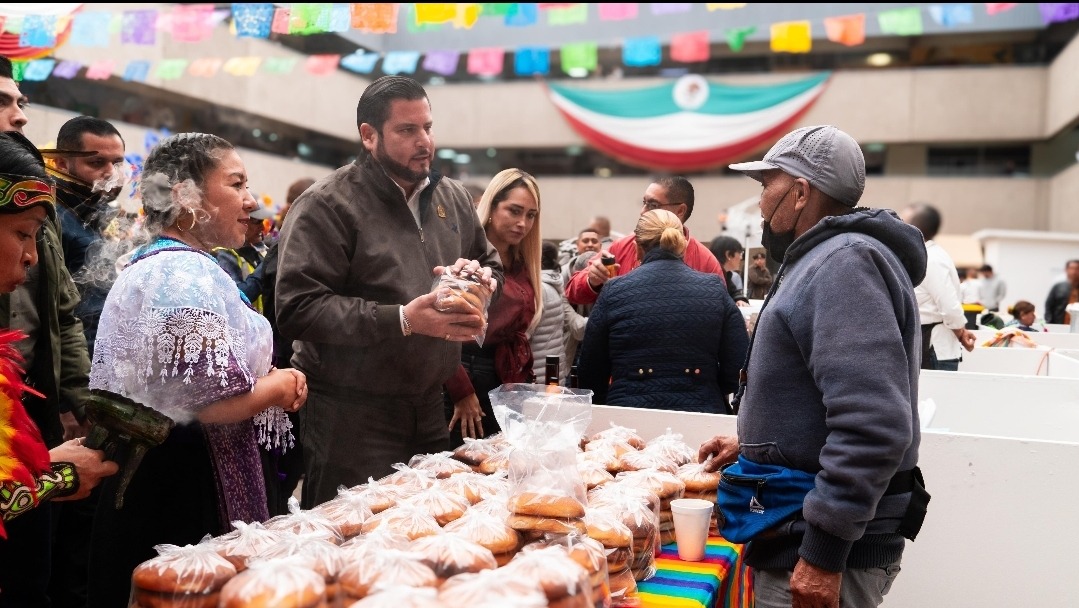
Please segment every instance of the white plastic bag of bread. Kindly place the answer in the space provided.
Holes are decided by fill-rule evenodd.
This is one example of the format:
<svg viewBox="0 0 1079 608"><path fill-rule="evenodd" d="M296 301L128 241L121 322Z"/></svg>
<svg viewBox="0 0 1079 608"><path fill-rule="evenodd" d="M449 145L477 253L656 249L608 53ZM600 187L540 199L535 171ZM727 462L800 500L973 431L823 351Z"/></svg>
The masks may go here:
<svg viewBox="0 0 1079 608"><path fill-rule="evenodd" d="M360 562L350 562L343 567L338 577L340 592L344 604L364 598L382 589L399 586L436 588L438 579L434 572L420 561L418 555L403 551L386 550L376 554L372 553L367 560Z"/></svg>
<svg viewBox="0 0 1079 608"><path fill-rule="evenodd" d="M642 451L649 453L656 453L667 458L679 466L689 463L697 463L697 449L685 443L682 434L674 433L669 427L665 433L649 440Z"/></svg>
<svg viewBox="0 0 1079 608"><path fill-rule="evenodd" d="M671 501L684 497L685 484L677 476L672 473L655 469L646 469L619 473L616 477L616 482L622 482L647 488L660 498L659 515L659 545L675 542L673 515L671 511Z"/></svg>
<svg viewBox="0 0 1079 608"><path fill-rule="evenodd" d="M677 470L677 466L674 461L670 459L665 455L655 452L641 451L624 452L619 459L621 472L647 470L651 469L663 471L673 474Z"/></svg>
<svg viewBox="0 0 1079 608"><path fill-rule="evenodd" d="M428 511L413 504L403 503L375 515L364 523L361 531L366 534L384 526L391 530L399 532L412 540L422 537L440 533L441 528L436 520Z"/></svg>
<svg viewBox="0 0 1079 608"><path fill-rule="evenodd" d="M587 570L567 555L565 551L551 547L518 554L504 569L508 575L538 582L546 597L549 605L561 608L593 608L593 588Z"/></svg>
<svg viewBox="0 0 1079 608"><path fill-rule="evenodd" d="M366 561L372 556L381 554L388 550L403 551L407 549L412 541L405 535L393 530L388 527L384 527L369 533L352 538L341 545L343 566L351 563Z"/></svg>
<svg viewBox="0 0 1079 608"><path fill-rule="evenodd" d="M508 488L501 493L491 496L481 501L472 507L471 512L483 513L505 522L510 517L512 513L509 508L509 493Z"/></svg>
<svg viewBox="0 0 1079 608"><path fill-rule="evenodd" d="M439 591L439 598L444 608L546 608L549 603L538 581L511 576L501 568L494 570L487 570L476 573L465 573L449 578Z"/></svg>
<svg viewBox="0 0 1079 608"><path fill-rule="evenodd" d="M248 569L228 581L221 590L220 608L317 608L327 605L324 578L312 569L310 559L299 556L293 556L288 558L272 560L255 560L249 563Z"/></svg>
<svg viewBox="0 0 1079 608"><path fill-rule="evenodd" d="M580 438L591 419L591 391L530 384L505 384L490 392L492 406L506 440L512 447L509 453L510 509L513 513L508 521L511 527L530 536L545 533L585 532L581 519L585 513L586 489L577 467L576 454Z"/></svg>
<svg viewBox="0 0 1079 608"><path fill-rule="evenodd" d="M172 545L159 545L154 547L159 555L139 565L132 573L132 590L129 606L136 608L154 608L165 605L198 608L215 608L218 604L222 587L236 575L236 568L225 558L221 557L213 544L204 542L197 545L178 546Z"/></svg>
<svg viewBox="0 0 1079 608"><path fill-rule="evenodd" d="M450 577L463 573L471 573L495 569L498 565L493 554L489 549L456 534L439 534L417 539L409 545L408 550L418 555L419 561L432 569L438 578L440 584Z"/></svg>
<svg viewBox="0 0 1079 608"><path fill-rule="evenodd" d="M482 546L490 550L494 556L498 565L502 566L509 562L519 549L521 545L521 538L517 531L507 525L504 520L476 510L472 509L462 517L449 524L445 527L445 532L455 534Z"/></svg>
<svg viewBox="0 0 1079 608"><path fill-rule="evenodd" d="M297 556L309 560L310 567L324 578L327 601L334 602L338 596L337 581L337 576L343 565L341 549L336 545L316 535L290 535L266 549L255 559L269 561L282 559Z"/></svg>
<svg viewBox="0 0 1079 608"><path fill-rule="evenodd" d="M288 504L289 515L278 516L270 519L265 523L266 528L273 530L279 530L293 534L318 535L336 544L340 544L344 539L341 529L324 515L315 511L305 511L300 508L298 500L294 497L289 497Z"/></svg>
<svg viewBox="0 0 1079 608"><path fill-rule="evenodd" d="M394 586L380 591L353 604L348 608L442 608L436 589L428 587L417 588L402 586Z"/></svg>
<svg viewBox="0 0 1079 608"><path fill-rule="evenodd" d="M445 479L439 480L438 486L449 492L463 497L473 505L487 498L500 494L508 493L509 486L504 474L485 475L471 472L470 473L453 475Z"/></svg>
<svg viewBox="0 0 1079 608"><path fill-rule="evenodd" d="M235 530L209 541L220 555L233 564L238 572L246 570L248 559L258 555L267 548L286 537L289 533L278 530L272 530L265 528L263 524L257 522L247 523L240 521L231 522Z"/></svg>
<svg viewBox="0 0 1079 608"><path fill-rule="evenodd" d="M406 498L410 494L409 490L400 485L383 482L369 478L368 483L348 489L339 489L339 493L344 492L361 495L367 503L373 514L377 514L395 505Z"/></svg>
<svg viewBox="0 0 1079 608"><path fill-rule="evenodd" d="M655 575L655 559L659 545L659 498L648 488L643 486L616 480L615 483L606 484L593 491L589 506L589 512L603 510L620 519L629 530L633 538L630 565L632 576L636 581L644 581ZM612 591L615 585L615 577L612 573Z"/></svg>
<svg viewBox="0 0 1079 608"><path fill-rule="evenodd" d="M409 461L408 466L414 469L432 473L436 479L444 479L456 474L468 472L472 471L471 467L453 457L453 452L448 451L431 454L414 455Z"/></svg>
<svg viewBox="0 0 1079 608"><path fill-rule="evenodd" d="M474 472L485 472L480 470L480 464L506 447L504 437L500 432L485 438L476 439L464 437L462 445L457 447L453 452L453 457L471 467Z"/></svg>
<svg viewBox="0 0 1079 608"><path fill-rule="evenodd" d="M616 424L612 422L609 428L603 430L595 433L589 438L589 442L610 440L627 443L634 449L639 450L645 447L646 443L641 436L637 434L636 430Z"/></svg>
<svg viewBox="0 0 1079 608"><path fill-rule="evenodd" d="M577 534L561 535L548 535L522 548L522 553L548 548L556 549L565 553L573 560L584 568L588 574L591 587L591 608L609 608L611 604L611 592L608 579L608 570L607 551L600 542L587 536Z"/></svg>
<svg viewBox="0 0 1079 608"><path fill-rule="evenodd" d="M433 517L439 526L443 526L461 517L470 506L469 501L464 497L450 492L440 486L432 486L406 499L404 504L414 506L426 512Z"/></svg>
<svg viewBox="0 0 1079 608"><path fill-rule="evenodd" d="M577 459L578 469L587 490L590 490L600 485L613 481L614 477L608 470L601 460L590 457L587 452L582 452L577 454Z"/></svg>
<svg viewBox="0 0 1079 608"><path fill-rule="evenodd" d="M473 336L477 344L482 346L487 326L487 315L492 293L489 286L484 283L478 274L472 274L465 270L455 273L451 267L447 267L441 276L436 278L432 290L437 296L433 307L443 312L449 312L481 315L483 322L482 329Z"/></svg>
<svg viewBox="0 0 1079 608"><path fill-rule="evenodd" d="M342 535L346 540L360 534L363 524L374 515L370 501L361 493L341 488L337 497L315 507L313 511L323 516L338 527Z"/></svg>
<svg viewBox="0 0 1079 608"><path fill-rule="evenodd" d="M392 465L396 472L380 479L380 483L399 486L401 497L405 498L436 484L436 476L432 471L414 468L404 463L396 463Z"/></svg>

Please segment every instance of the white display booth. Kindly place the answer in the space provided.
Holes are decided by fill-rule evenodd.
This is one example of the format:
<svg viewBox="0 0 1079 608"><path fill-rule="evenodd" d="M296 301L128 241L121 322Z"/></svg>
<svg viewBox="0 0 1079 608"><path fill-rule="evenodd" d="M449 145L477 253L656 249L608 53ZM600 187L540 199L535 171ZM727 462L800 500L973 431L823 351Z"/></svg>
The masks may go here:
<svg viewBox="0 0 1079 608"><path fill-rule="evenodd" d="M883 605L887 607L965 607L1002 606L1023 603L1035 606L1079 606L1079 590L1074 581L1076 569L1072 557L1079 540L1079 528L1073 522L1079 495L1074 466L1079 460L1079 425L1071 424L1071 440L1021 439L923 431L919 460L932 498L925 524L916 542L908 543L902 565L902 571ZM681 433L688 444L697 446L716 434L735 434L736 418L732 416L670 412L594 405L591 431L607 428L613 423L633 428L647 440L669 429ZM1010 420L1029 418L1021 406L1039 398L1028 393L1025 401L1013 402L1012 411L1000 416L1002 427ZM1006 383L984 385L986 400L993 400L988 391L1001 390ZM981 396L972 389L967 398L973 401ZM954 376L972 376L976 374L950 373ZM1049 378L1037 378L1044 382L1058 382Z"/></svg>

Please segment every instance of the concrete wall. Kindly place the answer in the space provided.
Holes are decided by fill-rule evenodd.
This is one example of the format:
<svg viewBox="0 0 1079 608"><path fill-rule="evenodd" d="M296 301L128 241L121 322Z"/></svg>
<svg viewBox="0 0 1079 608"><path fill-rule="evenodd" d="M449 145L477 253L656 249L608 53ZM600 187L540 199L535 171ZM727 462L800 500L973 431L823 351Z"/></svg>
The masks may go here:
<svg viewBox="0 0 1079 608"><path fill-rule="evenodd" d="M1079 37L1075 37L1060 54L1049 68L1045 135L1052 136L1062 129L1074 124L1079 117L1079 80L1075 77L1079 72Z"/></svg>
<svg viewBox="0 0 1079 608"><path fill-rule="evenodd" d="M1048 228L1055 231L1068 232L1079 232L1079 161L1076 164L1056 175L1048 182L1047 193Z"/></svg>

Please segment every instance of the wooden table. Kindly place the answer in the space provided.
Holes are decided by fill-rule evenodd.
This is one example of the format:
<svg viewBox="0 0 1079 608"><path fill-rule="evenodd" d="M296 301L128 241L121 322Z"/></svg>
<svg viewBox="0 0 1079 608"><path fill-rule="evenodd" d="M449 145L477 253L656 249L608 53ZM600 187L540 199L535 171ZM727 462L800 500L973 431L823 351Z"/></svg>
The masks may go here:
<svg viewBox="0 0 1079 608"><path fill-rule="evenodd" d="M743 545L732 544L719 537L713 537L708 540L705 558L698 562L687 562L680 560L674 543L662 546L661 554L656 560L657 573L653 578L637 584L643 608L751 608L753 604L751 575L749 569L743 562Z"/></svg>

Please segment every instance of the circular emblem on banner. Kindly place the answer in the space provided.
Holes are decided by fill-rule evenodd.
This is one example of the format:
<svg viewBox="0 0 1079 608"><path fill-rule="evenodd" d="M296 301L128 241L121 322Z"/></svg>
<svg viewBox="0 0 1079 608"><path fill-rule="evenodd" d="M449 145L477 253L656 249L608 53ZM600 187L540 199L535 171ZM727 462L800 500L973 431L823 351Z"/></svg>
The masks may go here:
<svg viewBox="0 0 1079 608"><path fill-rule="evenodd" d="M675 84L673 91L673 97L676 104L683 110L696 110L703 106L709 97L709 86L707 80L700 75L692 74L680 77Z"/></svg>

